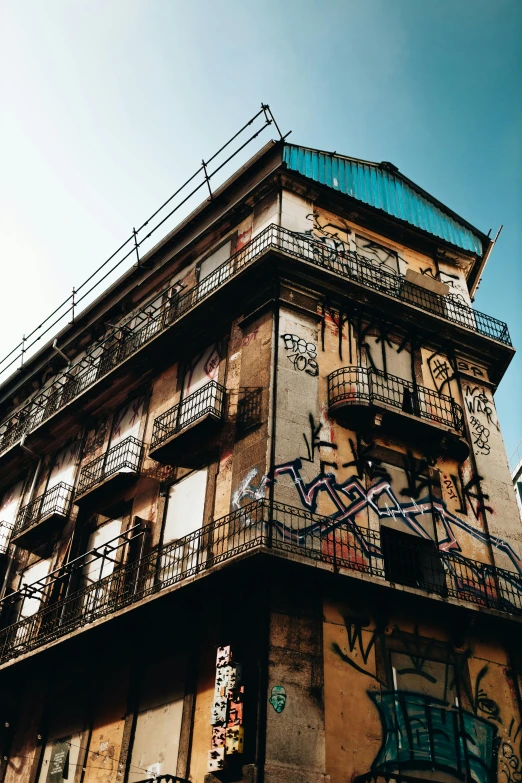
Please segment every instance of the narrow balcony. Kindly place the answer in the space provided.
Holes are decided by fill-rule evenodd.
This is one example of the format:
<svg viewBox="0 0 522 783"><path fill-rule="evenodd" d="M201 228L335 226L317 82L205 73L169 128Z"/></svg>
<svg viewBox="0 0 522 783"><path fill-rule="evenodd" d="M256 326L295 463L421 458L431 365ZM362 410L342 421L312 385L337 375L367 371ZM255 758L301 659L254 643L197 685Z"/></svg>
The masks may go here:
<svg viewBox="0 0 522 783"><path fill-rule="evenodd" d="M307 235L299 234L273 224L266 228L197 285L183 294L171 295L170 289L164 290L164 301L152 311L149 304L130 316L127 322L113 327L102 341L95 342L84 358L70 369L65 371L14 415L0 424L0 455L18 442L22 436L35 430L43 423L104 379L109 383L108 376L131 357L144 349L210 297L215 297L243 272L265 256L274 252L300 263L322 270L346 281L411 306L413 318L419 309L447 322L457 325L472 335L480 335L508 347L512 345L507 325L501 321L471 308L457 299L437 293L408 280L404 276L385 270L368 259L353 252L336 249ZM440 320L431 327L439 331Z"/></svg>
<svg viewBox="0 0 522 783"><path fill-rule="evenodd" d="M134 483L139 476L144 450L142 442L136 438L131 436L108 449L104 454L83 466L81 470L75 500L75 504L88 506L92 510L101 512L106 510L111 500Z"/></svg>
<svg viewBox="0 0 522 783"><path fill-rule="evenodd" d="M225 388L215 381L211 381L159 416L154 421L151 445L149 453L152 458L161 463L174 466L197 467L207 453L205 446L212 447L212 436L217 430L224 418Z"/></svg>
<svg viewBox="0 0 522 783"><path fill-rule="evenodd" d="M348 515L339 520L314 514L302 508L261 500L255 501L188 535L143 555L143 546L137 546L119 563L114 551L128 542L123 536L120 543L95 549L35 584L23 588L28 597L41 597L42 607L29 617L20 616L21 592L10 594L0 602L3 627L0 631L0 664L27 653L98 620L106 618L143 600L208 574L227 563L260 553L309 564L327 571L356 578L363 574L374 582L388 587L400 584L405 591L414 591L436 600L452 601L457 607L465 604L511 615L522 615L522 574L469 559L458 553L439 550L433 541L384 527L384 519L380 530L356 525ZM89 557L110 558L115 566L105 576L101 565L97 571L98 578L87 580L83 577ZM129 530L131 545L136 537L135 532Z"/></svg>
<svg viewBox="0 0 522 783"><path fill-rule="evenodd" d="M63 526L69 515L73 496L73 487L64 482L60 482L21 508L17 514L11 539L16 544L23 547L34 546L50 538Z"/></svg>
<svg viewBox="0 0 522 783"><path fill-rule="evenodd" d="M462 408L450 397L393 375L380 373L369 368L353 366L338 369L328 376L328 401L330 415L349 427L371 427L378 423L383 431L406 438L435 442L441 450L460 460L464 460L469 452L469 446L464 439L464 421Z"/></svg>

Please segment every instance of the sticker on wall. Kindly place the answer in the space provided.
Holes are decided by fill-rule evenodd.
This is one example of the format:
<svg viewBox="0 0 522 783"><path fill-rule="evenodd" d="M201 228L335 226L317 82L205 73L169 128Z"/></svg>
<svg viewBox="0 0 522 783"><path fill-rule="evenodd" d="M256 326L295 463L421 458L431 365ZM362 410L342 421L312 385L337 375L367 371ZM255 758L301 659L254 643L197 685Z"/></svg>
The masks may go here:
<svg viewBox="0 0 522 783"><path fill-rule="evenodd" d="M274 685L271 691L271 695L269 701L276 713L282 713L286 705L286 701L287 697L286 691L284 687L280 685Z"/></svg>
<svg viewBox="0 0 522 783"><path fill-rule="evenodd" d="M244 741L243 715L244 689L242 682L242 669L241 665L233 661L232 651L230 645L217 648L215 686L211 712L212 737L211 742L211 749L208 755L208 771L212 772L225 769L226 756L237 755L243 753Z"/></svg>

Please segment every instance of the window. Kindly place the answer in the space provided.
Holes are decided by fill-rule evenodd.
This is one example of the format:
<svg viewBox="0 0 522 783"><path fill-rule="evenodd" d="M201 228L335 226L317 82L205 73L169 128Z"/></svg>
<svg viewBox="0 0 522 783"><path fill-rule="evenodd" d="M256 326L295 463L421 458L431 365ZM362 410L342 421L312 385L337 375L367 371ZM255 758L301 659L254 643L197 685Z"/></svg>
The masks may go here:
<svg viewBox="0 0 522 783"><path fill-rule="evenodd" d="M381 529L381 539L384 562L385 576L389 581L434 592L443 593L445 589L445 575L442 563L435 542L418 536L404 533L383 525Z"/></svg>
<svg viewBox="0 0 522 783"><path fill-rule="evenodd" d="M219 373L220 361L220 344L215 344L202 351L187 367L184 379L178 426L188 425L195 419L199 417L209 410L217 408L218 398L218 391L214 385L205 392L202 388L212 381L217 381ZM194 394L201 389L201 395Z"/></svg>
<svg viewBox="0 0 522 783"><path fill-rule="evenodd" d="M155 661L154 667L145 674L141 689L142 696L140 702L132 744L128 783L135 783L144 779L158 775L176 775L178 752L183 706L183 688L185 664L174 659Z"/></svg>
<svg viewBox="0 0 522 783"><path fill-rule="evenodd" d="M118 413L115 418L110 441L110 448L118 444L129 437L133 437L138 438L143 410L144 404L144 398L140 397L125 405Z"/></svg>
<svg viewBox="0 0 522 783"><path fill-rule="evenodd" d="M223 269L218 268L231 257L232 251L232 239L229 239L216 250L201 263L199 273L199 280L198 297L202 297L220 285L227 279L231 272L231 268L227 266Z"/></svg>
<svg viewBox="0 0 522 783"><path fill-rule="evenodd" d="M16 615L19 620L29 617L37 613L40 608L43 596L43 586L39 585L31 595L22 599L17 603L16 610ZM21 577L18 589L22 589L26 585L31 585L44 579L48 575L51 563L50 559L38 561L24 571ZM20 627L18 636L22 640L24 636L24 629Z"/></svg>
<svg viewBox="0 0 522 783"><path fill-rule="evenodd" d="M5 492L0 503L0 553L5 552L7 549L9 538L15 522L23 490L23 481L19 481Z"/></svg>
<svg viewBox="0 0 522 783"><path fill-rule="evenodd" d="M170 487L166 510L163 537L163 545L179 542L178 546L170 547L167 553L162 555L160 579L167 580L194 567L197 563L199 544L199 536L190 534L196 533L203 525L205 499L207 482L207 468L194 472Z"/></svg>

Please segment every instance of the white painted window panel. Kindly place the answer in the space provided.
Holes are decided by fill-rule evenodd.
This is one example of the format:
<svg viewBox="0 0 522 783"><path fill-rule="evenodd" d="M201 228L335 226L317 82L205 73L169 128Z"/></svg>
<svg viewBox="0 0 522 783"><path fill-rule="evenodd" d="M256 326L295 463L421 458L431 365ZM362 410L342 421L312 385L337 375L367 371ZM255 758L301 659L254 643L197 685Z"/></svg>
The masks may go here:
<svg viewBox="0 0 522 783"><path fill-rule="evenodd" d="M78 451L78 442L76 441L71 444L59 452L56 457L50 474L47 486L47 490L51 489L58 484L64 482L70 486L74 486L75 473Z"/></svg>
<svg viewBox="0 0 522 783"><path fill-rule="evenodd" d="M222 264L230 258L231 254L231 240L229 240L202 262L200 269L199 280L200 282L206 278Z"/></svg>
<svg viewBox="0 0 522 783"><path fill-rule="evenodd" d="M45 560L41 560L31 566L24 571L21 578L19 589L25 585L30 585L44 578L48 575L50 568L50 558ZM20 615L20 619L32 616L39 610L41 602L41 594L39 593L34 597L25 599L22 605Z"/></svg>
<svg viewBox="0 0 522 783"><path fill-rule="evenodd" d="M207 479L207 468L195 472L170 487L167 508L163 540L165 544L179 539L197 530L202 527Z"/></svg>
<svg viewBox="0 0 522 783"><path fill-rule="evenodd" d="M112 447L129 437L138 437L139 433L144 404L144 398L140 397L132 401L119 411L115 420L110 443L110 447Z"/></svg>
<svg viewBox="0 0 522 783"><path fill-rule="evenodd" d="M92 549L101 547L120 535L122 524L121 520L112 520L94 530L89 538L87 546L87 552ZM102 563L102 557L91 557L85 565L83 569L83 573L86 583L97 581L113 572L115 565L113 561L114 556L114 552L110 554L111 559L104 559Z"/></svg>
<svg viewBox="0 0 522 783"><path fill-rule="evenodd" d="M11 526L14 524L18 510L23 488L23 480L13 485L4 493L0 507L0 527L4 524Z"/></svg>
<svg viewBox="0 0 522 783"><path fill-rule="evenodd" d="M145 711L138 714L134 736L129 777L129 783L135 783L153 775L169 774L176 775L176 773L183 704L183 698L168 703Z"/></svg>

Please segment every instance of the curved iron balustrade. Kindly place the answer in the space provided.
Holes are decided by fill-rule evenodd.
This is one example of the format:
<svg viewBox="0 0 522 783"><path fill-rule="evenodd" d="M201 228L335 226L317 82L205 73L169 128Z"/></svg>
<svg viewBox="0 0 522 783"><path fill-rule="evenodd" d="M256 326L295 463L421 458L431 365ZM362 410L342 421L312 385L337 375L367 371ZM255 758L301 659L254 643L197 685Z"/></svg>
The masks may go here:
<svg viewBox="0 0 522 783"><path fill-rule="evenodd" d="M73 487L64 482L60 482L21 508L17 515L12 535L13 539L21 533L35 526L42 520L51 516L61 516L66 517L69 513L72 501L73 493Z"/></svg>
<svg viewBox="0 0 522 783"><path fill-rule="evenodd" d="M403 535L401 540L384 540L380 531L355 525L347 518L337 521L300 508L259 499L182 538L115 568L112 573L76 590L67 565L62 570L68 577L59 583L60 575L52 582L55 589L44 589L40 581L38 594L49 599L38 612L12 623L12 606L19 599L15 593L0 601L2 628L0 632L0 664L44 645L86 625L194 576L210 571L215 566L257 549L297 555L308 561L319 562L334 570L366 573L385 583L395 582L432 594L454 598L510 614L522 614L522 578L520 574L466 558L459 553L439 551L433 542L411 535ZM84 559L78 559L77 569L84 569Z"/></svg>
<svg viewBox="0 0 522 783"><path fill-rule="evenodd" d="M224 410L225 388L215 381L211 381L189 395L154 420L151 442L151 450L155 449L170 438L206 416L210 416L217 420L223 419Z"/></svg>
<svg viewBox="0 0 522 783"><path fill-rule="evenodd" d="M143 442L131 435L109 449L99 457L84 465L81 469L76 493L76 497L81 496L114 474L124 471L138 473L140 468L143 455Z"/></svg>
<svg viewBox="0 0 522 783"><path fill-rule="evenodd" d="M505 323L473 309L455 298L440 295L409 282L402 276L385 270L370 260L353 252L340 250L304 234L299 234L273 224L265 229L198 284L184 294L173 293L171 287L155 294L154 303L163 295L164 301L159 305L150 303L131 315L121 324L111 329L103 340L95 343L84 358L71 368L58 376L47 388L40 392L19 411L5 420L0 427L0 454L17 442L24 433L30 432L121 364L174 322L178 320L271 249L276 250L402 301L420 308L481 335L511 346L509 331Z"/></svg>
<svg viewBox="0 0 522 783"><path fill-rule="evenodd" d="M448 396L390 374L385 375L370 368L352 366L338 369L328 376L328 397L329 407L334 409L346 405L384 403L404 412L451 428L461 436L465 430L462 407Z"/></svg>

